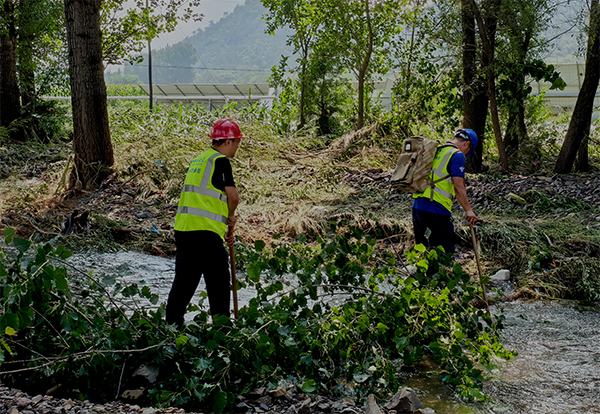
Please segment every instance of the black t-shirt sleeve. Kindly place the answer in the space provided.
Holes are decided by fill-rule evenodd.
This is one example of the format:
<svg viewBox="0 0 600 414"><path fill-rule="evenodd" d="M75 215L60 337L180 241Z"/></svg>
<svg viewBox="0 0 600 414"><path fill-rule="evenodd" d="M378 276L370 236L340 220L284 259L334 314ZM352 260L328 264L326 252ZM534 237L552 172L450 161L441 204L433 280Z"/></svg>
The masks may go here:
<svg viewBox="0 0 600 414"><path fill-rule="evenodd" d="M215 164L214 171L212 178L212 185L219 190L224 191L226 186L235 187L235 184L233 176L232 169L229 159L226 157L220 157L215 160Z"/></svg>

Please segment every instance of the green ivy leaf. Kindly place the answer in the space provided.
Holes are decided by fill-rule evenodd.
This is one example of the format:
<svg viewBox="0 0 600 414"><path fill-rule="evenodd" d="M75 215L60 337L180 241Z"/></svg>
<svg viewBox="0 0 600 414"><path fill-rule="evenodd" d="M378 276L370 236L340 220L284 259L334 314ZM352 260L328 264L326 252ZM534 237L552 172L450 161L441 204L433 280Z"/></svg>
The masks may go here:
<svg viewBox="0 0 600 414"><path fill-rule="evenodd" d="M25 239L21 238L14 238L13 243L15 247L20 253L24 253L28 250L31 245L31 242Z"/></svg>
<svg viewBox="0 0 600 414"><path fill-rule="evenodd" d="M390 328L381 322L377 324L377 330L380 332L378 333L384 334Z"/></svg>
<svg viewBox="0 0 600 414"><path fill-rule="evenodd" d="M68 282L67 281L65 277L57 275L55 279L56 286L58 290L68 290L69 288Z"/></svg>
<svg viewBox="0 0 600 414"><path fill-rule="evenodd" d="M73 255L73 253L65 248L65 246L61 245L60 245L56 248L55 253L59 258L60 258L64 260L67 259Z"/></svg>
<svg viewBox="0 0 600 414"><path fill-rule="evenodd" d="M210 368L212 364L212 360L209 358L199 358L194 361L195 368L202 371L209 369Z"/></svg>
<svg viewBox="0 0 600 414"><path fill-rule="evenodd" d="M176 339L176 346L179 350L180 349L188 343L189 339L188 335L182 334Z"/></svg>
<svg viewBox="0 0 600 414"><path fill-rule="evenodd" d="M0 316L0 330L4 330L8 327L19 327L20 323L18 315L13 313L7 313L4 315Z"/></svg>
<svg viewBox="0 0 600 414"><path fill-rule="evenodd" d="M223 412L223 411L227 405L227 394L225 391L219 390L221 391L217 391L214 395L213 403L212 407L214 412L219 413Z"/></svg>
<svg viewBox="0 0 600 414"><path fill-rule="evenodd" d="M259 264L257 263L253 263L248 266L247 271L247 275L250 280L254 282L259 282L260 280L261 268Z"/></svg>
<svg viewBox="0 0 600 414"><path fill-rule="evenodd" d="M255 250L261 252L259 251L263 251L266 245L264 241L260 240L257 240L255 243Z"/></svg>
<svg viewBox="0 0 600 414"><path fill-rule="evenodd" d="M301 390L305 393L310 393L314 392L317 388L317 384L316 381L311 379L304 382L300 387Z"/></svg>
<svg viewBox="0 0 600 414"><path fill-rule="evenodd" d="M14 237L16 233L16 230L12 228L8 227L4 229L5 244L10 244Z"/></svg>
<svg viewBox="0 0 600 414"><path fill-rule="evenodd" d="M353 376L355 382L360 383L362 383L369 379L370 375L363 373L355 373Z"/></svg>
<svg viewBox="0 0 600 414"><path fill-rule="evenodd" d="M34 311L31 308L27 307L29 308L24 308L19 310L18 314L20 319L20 328L24 328L30 326L33 322L34 315Z"/></svg>

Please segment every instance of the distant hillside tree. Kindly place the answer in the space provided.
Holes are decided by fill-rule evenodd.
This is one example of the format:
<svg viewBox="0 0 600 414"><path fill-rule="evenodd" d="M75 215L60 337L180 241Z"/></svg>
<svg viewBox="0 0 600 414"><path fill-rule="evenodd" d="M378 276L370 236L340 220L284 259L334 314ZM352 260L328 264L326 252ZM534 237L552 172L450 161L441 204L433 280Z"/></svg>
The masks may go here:
<svg viewBox="0 0 600 414"><path fill-rule="evenodd" d="M188 41L183 41L171 46L169 45L161 49L152 51L152 66L153 82L159 84L194 83L195 71L194 66L199 59L197 54L192 45ZM125 64L124 74L127 76L137 76L141 82L148 83L148 77L147 54L143 54L143 62L131 64Z"/></svg>
<svg viewBox="0 0 600 414"><path fill-rule="evenodd" d="M292 48L286 45L286 38L289 33L289 29L277 29L274 36L265 35L268 29L267 23L262 16L268 11L259 0L246 0L245 4L236 6L232 12L227 14L217 22L197 31L187 39L196 50L199 57L199 63L197 67L196 83L235 83L266 82L270 75L272 67L278 63L282 54L289 56L292 52Z"/></svg>
<svg viewBox="0 0 600 414"><path fill-rule="evenodd" d="M142 82L137 75L126 75L121 72L121 69L116 72L105 72L105 80L106 84L123 85L136 85Z"/></svg>

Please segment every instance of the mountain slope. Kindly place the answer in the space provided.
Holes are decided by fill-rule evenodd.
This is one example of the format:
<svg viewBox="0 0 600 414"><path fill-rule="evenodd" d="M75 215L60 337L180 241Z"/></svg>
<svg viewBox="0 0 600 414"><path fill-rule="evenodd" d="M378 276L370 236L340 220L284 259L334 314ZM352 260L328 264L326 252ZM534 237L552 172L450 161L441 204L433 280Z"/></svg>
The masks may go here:
<svg viewBox="0 0 600 414"><path fill-rule="evenodd" d="M262 17L266 11L260 0L246 0L245 4L236 6L232 12L227 14L216 23L212 23L204 29L200 29L180 42L158 50L153 50L152 58L153 66L153 83L228 83L265 82L269 77L273 66L278 64L282 55L290 55L293 51L286 44L288 30L280 30L274 35L265 34L267 26ZM137 65L125 65L124 73L137 75L142 83L148 83L147 54L142 63Z"/></svg>

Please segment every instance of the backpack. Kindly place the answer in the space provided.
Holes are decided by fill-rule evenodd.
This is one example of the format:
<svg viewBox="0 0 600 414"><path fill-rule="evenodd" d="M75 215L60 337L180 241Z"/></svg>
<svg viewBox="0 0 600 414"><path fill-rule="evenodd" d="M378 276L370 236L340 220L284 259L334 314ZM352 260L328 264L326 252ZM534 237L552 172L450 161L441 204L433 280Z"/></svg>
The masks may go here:
<svg viewBox="0 0 600 414"><path fill-rule="evenodd" d="M400 155L395 169L391 177L391 183L392 187L398 190L410 193L422 193L429 187L433 187L437 183L448 178L448 176L431 182L431 175L434 158L439 147L446 146L452 144L445 144L441 145L436 141L420 136L415 136L404 139L402 151Z"/></svg>

